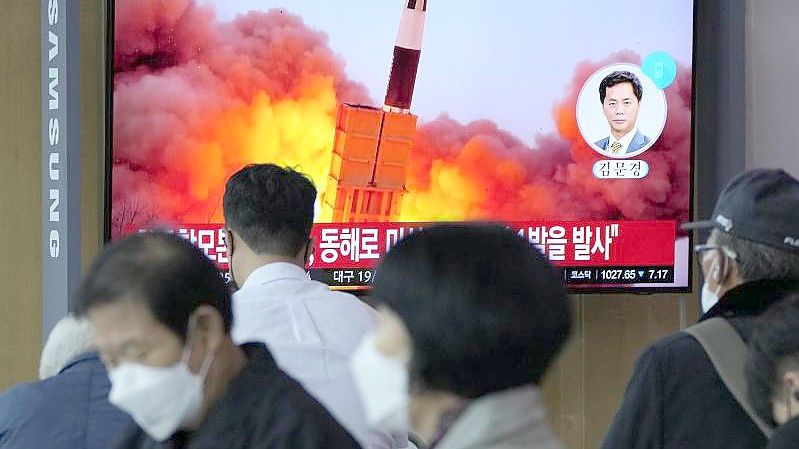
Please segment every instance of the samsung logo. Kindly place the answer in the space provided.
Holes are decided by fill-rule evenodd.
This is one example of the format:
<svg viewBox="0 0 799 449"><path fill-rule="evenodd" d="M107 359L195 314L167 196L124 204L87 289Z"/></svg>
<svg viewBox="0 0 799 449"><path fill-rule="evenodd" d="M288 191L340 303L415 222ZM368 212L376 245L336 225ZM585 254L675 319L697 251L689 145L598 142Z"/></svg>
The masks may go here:
<svg viewBox="0 0 799 449"><path fill-rule="evenodd" d="M61 201L62 191L58 184L61 179L61 159L59 151L61 141L59 120L56 114L63 108L59 100L59 68L52 62L60 55L59 37L55 28L59 20L59 0L49 0L48 4L47 13L49 27L48 34L49 49L47 53L48 57L47 103L48 107L48 139L50 151L47 160L49 187L48 192L49 240L48 244L50 257L55 259L60 257L60 250L61 236L57 227L61 220Z"/></svg>

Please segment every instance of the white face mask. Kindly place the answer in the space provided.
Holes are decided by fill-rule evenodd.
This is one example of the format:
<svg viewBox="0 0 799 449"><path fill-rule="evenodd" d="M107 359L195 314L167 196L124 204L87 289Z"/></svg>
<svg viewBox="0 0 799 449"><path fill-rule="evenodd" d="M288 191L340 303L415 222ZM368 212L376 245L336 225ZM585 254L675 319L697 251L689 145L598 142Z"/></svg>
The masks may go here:
<svg viewBox="0 0 799 449"><path fill-rule="evenodd" d="M710 309L720 301L719 294L721 287L720 283L717 287L715 291L711 290L707 278L703 285L701 296L701 308L703 314L707 313ZM718 269L718 262L714 261L713 267L711 270L711 276L717 275Z"/></svg>
<svg viewBox="0 0 799 449"><path fill-rule="evenodd" d="M356 387L359 392L365 411L367 420L372 427L391 432L402 432L407 431L409 423L409 376L406 363L400 358L386 356L377 349L374 335L370 334L363 339L359 347L355 352L351 361L351 369Z"/></svg>
<svg viewBox="0 0 799 449"><path fill-rule="evenodd" d="M710 289L709 285L706 280L703 286L701 293L701 304L702 314L706 313L714 306L718 303L719 299L718 293L720 286L715 292Z"/></svg>
<svg viewBox="0 0 799 449"><path fill-rule="evenodd" d="M108 372L112 385L108 400L115 406L129 414L148 435L160 442L164 441L182 427L199 419L203 401L203 384L213 357L209 354L204 361L199 374L194 374L189 370L187 352L185 349L181 361L171 367L153 367L137 363L125 362Z"/></svg>

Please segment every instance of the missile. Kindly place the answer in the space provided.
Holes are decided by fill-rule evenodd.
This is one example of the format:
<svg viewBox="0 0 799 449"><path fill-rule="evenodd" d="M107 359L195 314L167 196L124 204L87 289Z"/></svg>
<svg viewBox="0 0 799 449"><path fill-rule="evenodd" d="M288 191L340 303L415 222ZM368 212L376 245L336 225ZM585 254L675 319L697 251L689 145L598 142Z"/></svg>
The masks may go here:
<svg viewBox="0 0 799 449"><path fill-rule="evenodd" d="M388 112L409 113L415 84L421 49L425 20L427 0L406 0L406 5L401 20L395 44L389 82L383 109Z"/></svg>

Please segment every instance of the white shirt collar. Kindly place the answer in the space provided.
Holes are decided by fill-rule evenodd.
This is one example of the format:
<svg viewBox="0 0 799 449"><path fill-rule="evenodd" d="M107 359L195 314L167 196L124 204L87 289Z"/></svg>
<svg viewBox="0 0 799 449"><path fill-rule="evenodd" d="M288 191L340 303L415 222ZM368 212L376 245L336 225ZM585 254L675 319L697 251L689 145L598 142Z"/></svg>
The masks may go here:
<svg viewBox="0 0 799 449"><path fill-rule="evenodd" d="M617 141L623 146L619 149L619 154L625 154L630 146L631 142L637 133L639 131L635 128L629 132L616 141L611 133L607 149L609 152L611 147Z"/></svg>
<svg viewBox="0 0 799 449"><path fill-rule="evenodd" d="M261 285L279 280L290 279L305 280L309 280L308 274L305 270L294 264L283 262L276 262L267 264L258 268L252 272L241 287L242 289L254 285Z"/></svg>

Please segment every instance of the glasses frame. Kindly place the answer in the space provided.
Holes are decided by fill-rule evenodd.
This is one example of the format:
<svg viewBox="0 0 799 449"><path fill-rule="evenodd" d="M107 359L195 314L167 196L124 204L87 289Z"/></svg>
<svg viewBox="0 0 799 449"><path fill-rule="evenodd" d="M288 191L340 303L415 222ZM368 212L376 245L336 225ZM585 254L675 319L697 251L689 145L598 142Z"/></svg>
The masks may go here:
<svg viewBox="0 0 799 449"><path fill-rule="evenodd" d="M725 246L721 245L717 245L705 243L706 244L699 244L694 246L694 251L700 258L702 253L713 250L717 250L721 251L724 255L736 261L738 260L738 255L731 249Z"/></svg>

